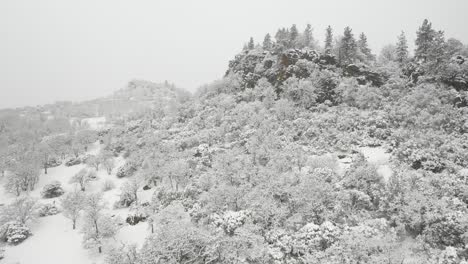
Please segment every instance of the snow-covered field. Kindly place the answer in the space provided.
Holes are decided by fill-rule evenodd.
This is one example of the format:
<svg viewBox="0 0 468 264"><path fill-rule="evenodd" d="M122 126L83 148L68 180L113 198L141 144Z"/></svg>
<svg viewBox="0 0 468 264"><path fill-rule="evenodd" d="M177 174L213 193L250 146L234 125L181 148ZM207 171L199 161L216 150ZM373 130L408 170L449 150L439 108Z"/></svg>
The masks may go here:
<svg viewBox="0 0 468 264"><path fill-rule="evenodd" d="M71 221L60 214L39 218L30 226L33 235L17 246L5 246L5 258L0 260L1 264L39 264L43 263L52 264L98 264L104 262L104 254L98 254L97 250L88 250L83 248L80 221L77 222L77 229L73 231ZM98 179L88 185L86 192L101 192L103 184L109 178L116 184L114 189L104 192L103 197L107 204L110 214L125 218L129 212L129 208L119 209L112 209L113 204L119 199L121 185L128 179L120 179L115 176L118 167L126 161L119 156L116 160L116 166L112 174L108 175L104 168L97 171ZM80 187L70 183L71 178L86 165L81 164L69 167L62 165L48 170L48 174L41 173L39 181L34 191L30 192L29 195L39 199L39 203L51 203L55 201L58 205L60 198L48 199L42 199L39 194L45 185L53 181L59 181L66 192ZM124 223L110 244L117 245L124 243L142 245L149 231L147 224L143 222L133 226ZM15 195L5 192L2 181L0 179L0 204L9 204L15 199ZM97 155L101 149L98 142L89 147L88 154ZM140 190L139 196L143 202L152 196L152 190L145 191Z"/></svg>

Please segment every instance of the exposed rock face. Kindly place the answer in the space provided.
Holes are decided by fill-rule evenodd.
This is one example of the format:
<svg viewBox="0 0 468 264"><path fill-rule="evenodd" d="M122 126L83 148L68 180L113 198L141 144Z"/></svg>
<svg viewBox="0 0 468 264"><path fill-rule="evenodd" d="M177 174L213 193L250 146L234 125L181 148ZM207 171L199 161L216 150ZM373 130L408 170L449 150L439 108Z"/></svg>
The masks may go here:
<svg viewBox="0 0 468 264"><path fill-rule="evenodd" d="M273 85L277 87L281 85L287 78L295 77L300 79L309 77L314 70L333 69L340 67L337 63L335 56L331 54L321 54L315 50L305 49L290 49L278 52L270 51L263 51L259 50L245 51L237 56L230 62L226 75L235 73L241 76L245 88L253 88L257 84L258 80L264 77ZM383 76L364 65L359 65L351 64L343 69L344 74L348 76L357 77L361 84L370 83L376 86L382 85L385 81Z"/></svg>
<svg viewBox="0 0 468 264"><path fill-rule="evenodd" d="M358 83L362 85L368 83L370 83L375 86L379 86L383 85L385 81L383 77L378 73L371 70L365 65L350 64L343 69L343 72L345 76L357 77L357 79Z"/></svg>

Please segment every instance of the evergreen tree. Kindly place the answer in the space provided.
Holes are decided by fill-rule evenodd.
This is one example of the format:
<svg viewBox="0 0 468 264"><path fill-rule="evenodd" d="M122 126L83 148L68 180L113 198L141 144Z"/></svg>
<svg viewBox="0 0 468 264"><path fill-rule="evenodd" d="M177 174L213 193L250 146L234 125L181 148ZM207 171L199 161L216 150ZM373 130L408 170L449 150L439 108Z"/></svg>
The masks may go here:
<svg viewBox="0 0 468 264"><path fill-rule="evenodd" d="M306 47L312 48L313 46L314 41L312 33L312 28L310 24L307 24L307 25L304 31L302 39L301 48Z"/></svg>
<svg viewBox="0 0 468 264"><path fill-rule="evenodd" d="M408 47L406 37L404 32L402 31L400 35L398 37L398 41L396 47L396 58L399 63L401 63L405 62L408 58Z"/></svg>
<svg viewBox="0 0 468 264"><path fill-rule="evenodd" d="M437 70L440 65L446 60L448 59L447 52L447 46L445 41L444 32L442 31L438 31L434 33L434 35L433 39L429 47L426 59L431 64L430 68L433 70Z"/></svg>
<svg viewBox="0 0 468 264"><path fill-rule="evenodd" d="M253 50L255 46L254 40L253 37L250 37L250 39L248 43L247 47L249 50Z"/></svg>
<svg viewBox="0 0 468 264"><path fill-rule="evenodd" d="M426 62L431 48L431 44L435 37L436 32L432 29L432 24L426 19L425 18L422 25L417 32L417 37L415 42L416 46L415 54L415 58L424 62Z"/></svg>
<svg viewBox="0 0 468 264"><path fill-rule="evenodd" d="M288 47L289 37L289 30L288 30L284 28L278 30L275 36L276 42L277 43L279 47L283 48L287 48Z"/></svg>
<svg viewBox="0 0 468 264"><path fill-rule="evenodd" d="M363 33L361 33L359 39L357 43L357 45L362 54L364 55L366 60L372 60L374 59L374 55L372 54L370 49L368 46L367 38L365 34Z"/></svg>
<svg viewBox="0 0 468 264"><path fill-rule="evenodd" d="M326 30L325 47L324 46L325 52L326 54L330 54L333 47L332 43L333 41L333 32L331 26L328 26Z"/></svg>
<svg viewBox="0 0 468 264"><path fill-rule="evenodd" d="M350 27L346 27L344 31L344 34L340 42L338 53L338 60L341 65L345 65L353 63L355 61L357 53L357 48L356 41L354 38L354 36Z"/></svg>
<svg viewBox="0 0 468 264"><path fill-rule="evenodd" d="M263 44L262 46L264 50L270 50L272 47L272 43L270 34L266 34L264 38Z"/></svg>
<svg viewBox="0 0 468 264"><path fill-rule="evenodd" d="M294 23L290 29L289 36L289 48L294 48L296 45L299 34L298 30L295 24Z"/></svg>

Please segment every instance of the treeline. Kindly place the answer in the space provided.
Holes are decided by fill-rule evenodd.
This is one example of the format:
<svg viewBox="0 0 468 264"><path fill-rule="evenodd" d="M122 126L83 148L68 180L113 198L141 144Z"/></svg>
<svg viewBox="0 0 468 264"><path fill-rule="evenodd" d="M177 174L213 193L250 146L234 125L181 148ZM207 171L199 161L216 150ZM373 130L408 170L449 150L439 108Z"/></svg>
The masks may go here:
<svg viewBox="0 0 468 264"><path fill-rule="evenodd" d="M445 35L443 31L434 29L431 24L426 18L416 33L416 49L411 57L406 36L403 31L398 35L394 44L389 44L382 49L380 56L376 56L372 51L369 46L366 34L362 32L356 37L352 30L349 26L344 28L342 35L336 35L332 27L328 26L325 31L324 45L320 45L313 35L312 25L308 24L302 33L300 32L295 24L288 28L282 28L277 31L273 38L270 34L266 34L261 44L256 44L252 37L243 48L244 51L260 48L266 51L280 52L289 49L302 49L306 48L319 51L323 53L335 55L340 65L346 65L357 62L370 63L375 62L377 58L403 63L413 60L420 62L440 64L456 55L468 56L468 47L458 40L453 38L445 39Z"/></svg>

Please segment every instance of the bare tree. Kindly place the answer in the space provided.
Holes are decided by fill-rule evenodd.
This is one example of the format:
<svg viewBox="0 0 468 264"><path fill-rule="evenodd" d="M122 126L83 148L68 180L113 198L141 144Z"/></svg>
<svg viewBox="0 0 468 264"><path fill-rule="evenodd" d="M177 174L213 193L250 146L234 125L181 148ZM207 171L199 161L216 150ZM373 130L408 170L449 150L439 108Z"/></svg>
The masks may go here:
<svg viewBox="0 0 468 264"><path fill-rule="evenodd" d="M137 178L133 177L135 178L130 179L123 184L121 188L122 194L123 196L130 197L135 203L136 205L138 202L138 190L140 187L140 182Z"/></svg>
<svg viewBox="0 0 468 264"><path fill-rule="evenodd" d="M13 203L6 208L5 213L8 219L20 222L23 224L25 224L35 219L36 215L35 212L37 208L36 206L37 202L36 200L30 197L25 196L16 199Z"/></svg>
<svg viewBox="0 0 468 264"><path fill-rule="evenodd" d="M101 160L97 157L93 155L88 158L87 158L86 162L88 165L89 166L93 167L97 172L99 169L99 167L101 163Z"/></svg>
<svg viewBox="0 0 468 264"><path fill-rule="evenodd" d="M33 190L39 179L39 167L33 162L27 162L19 164L18 163L13 166L11 170L7 175L5 183L5 189L12 193L14 193L18 196L24 191L28 191Z"/></svg>
<svg viewBox="0 0 468 264"><path fill-rule="evenodd" d="M80 185L81 191L85 191L87 184L91 181L95 179L96 179L96 173L95 171L84 168L83 168L76 174L71 178L70 183L77 183Z"/></svg>
<svg viewBox="0 0 468 264"><path fill-rule="evenodd" d="M76 229L76 222L79 216L85 205L84 203L85 201L85 197L81 191L77 190L74 191L66 194L65 194L63 198L61 200L61 204L63 211L63 215L71 220L73 225L73 229Z"/></svg>
<svg viewBox="0 0 468 264"><path fill-rule="evenodd" d="M98 193L94 193L87 196L85 200L85 221L83 229L84 239L83 241L86 248L97 247L99 253L102 253L102 246L105 239L112 237L116 234L117 230L117 226L114 219L104 214L103 210L107 207L102 198L102 194Z"/></svg>

